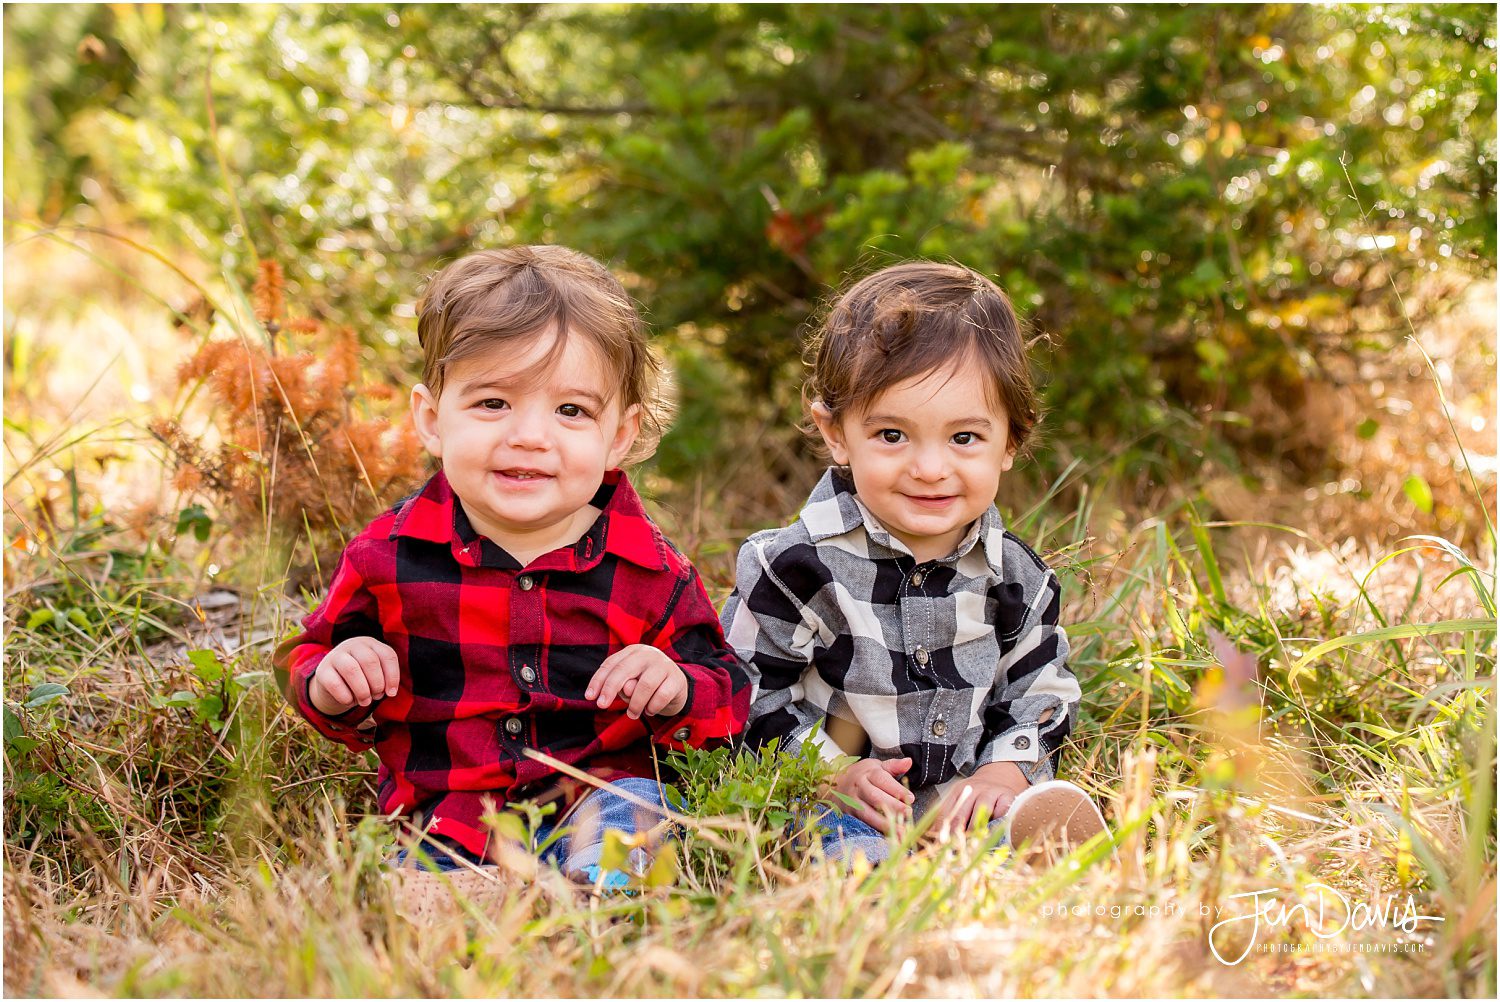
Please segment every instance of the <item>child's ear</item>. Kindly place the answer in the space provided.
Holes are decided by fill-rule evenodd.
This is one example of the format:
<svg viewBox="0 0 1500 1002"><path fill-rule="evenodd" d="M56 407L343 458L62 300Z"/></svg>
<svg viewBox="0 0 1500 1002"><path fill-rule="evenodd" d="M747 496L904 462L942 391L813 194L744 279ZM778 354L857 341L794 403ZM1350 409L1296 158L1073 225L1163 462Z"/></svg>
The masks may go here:
<svg viewBox="0 0 1500 1002"><path fill-rule="evenodd" d="M442 442L437 430L437 398L426 385L420 383L413 387L411 398L411 411L414 427L425 448L434 458L442 459Z"/></svg>
<svg viewBox="0 0 1500 1002"><path fill-rule="evenodd" d="M830 453L831 457L836 464L842 466L848 465L848 451L844 436L841 422L835 421L831 411L820 400L812 404L810 409L814 422Z"/></svg>
<svg viewBox="0 0 1500 1002"><path fill-rule="evenodd" d="M607 456L606 469L612 469L618 467L633 445L639 433L641 424L642 408L640 404L633 404L625 409L621 417L619 426Z"/></svg>
<svg viewBox="0 0 1500 1002"><path fill-rule="evenodd" d="M1016 449L1012 446L1007 446L1002 462L1002 472L1007 472L1012 468L1016 454Z"/></svg>

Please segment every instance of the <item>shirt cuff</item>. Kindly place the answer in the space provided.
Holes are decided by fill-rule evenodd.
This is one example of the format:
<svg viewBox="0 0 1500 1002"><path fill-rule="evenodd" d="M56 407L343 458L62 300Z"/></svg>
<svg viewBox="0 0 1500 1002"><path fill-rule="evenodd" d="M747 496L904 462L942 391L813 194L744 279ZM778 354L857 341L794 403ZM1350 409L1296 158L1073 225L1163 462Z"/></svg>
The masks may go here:
<svg viewBox="0 0 1500 1002"><path fill-rule="evenodd" d="M1019 724L1004 732L989 739L978 751L975 767L995 762L1034 763L1047 760L1046 750L1042 747L1038 723Z"/></svg>
<svg viewBox="0 0 1500 1002"><path fill-rule="evenodd" d="M688 688L682 712L671 717L649 718L648 728L654 740L670 748L703 747L715 742L731 742L744 729L743 710L736 714L733 694L726 703L720 699L721 688L714 677L701 678L694 673L701 672L709 676L712 669L705 666L676 662L687 680Z"/></svg>
<svg viewBox="0 0 1500 1002"><path fill-rule="evenodd" d="M682 711L672 716L657 718L649 723L649 728L655 741L673 748L680 749L694 742L697 719L695 712L694 701L696 682L691 671L679 664L687 683L687 690Z"/></svg>

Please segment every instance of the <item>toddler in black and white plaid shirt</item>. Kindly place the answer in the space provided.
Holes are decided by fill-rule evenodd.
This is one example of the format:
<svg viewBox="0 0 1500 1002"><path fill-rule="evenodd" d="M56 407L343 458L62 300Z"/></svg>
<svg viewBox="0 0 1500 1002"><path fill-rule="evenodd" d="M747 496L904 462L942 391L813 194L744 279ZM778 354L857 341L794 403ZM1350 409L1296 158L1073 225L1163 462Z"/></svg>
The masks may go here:
<svg viewBox="0 0 1500 1002"><path fill-rule="evenodd" d="M1059 624L1060 590L1056 576L1026 544L1006 530L994 503L998 484L1039 418L1020 325L1004 292L974 271L952 265L912 261L882 270L855 284L836 302L810 349L809 412L834 461L791 526L755 533L739 552L736 588L722 614L729 642L749 665L755 686L746 737L752 747L780 737L783 749L816 740L826 757L858 756L836 779L837 807L824 817L828 855L883 858L894 820L936 810L938 829L962 828L981 818L1010 817L1010 839L1079 841L1104 828L1095 806L1075 785L1051 781L1054 755L1070 729L1082 693L1067 663L1068 639ZM1032 818L1023 824L1021 806L1030 801Z"/></svg>

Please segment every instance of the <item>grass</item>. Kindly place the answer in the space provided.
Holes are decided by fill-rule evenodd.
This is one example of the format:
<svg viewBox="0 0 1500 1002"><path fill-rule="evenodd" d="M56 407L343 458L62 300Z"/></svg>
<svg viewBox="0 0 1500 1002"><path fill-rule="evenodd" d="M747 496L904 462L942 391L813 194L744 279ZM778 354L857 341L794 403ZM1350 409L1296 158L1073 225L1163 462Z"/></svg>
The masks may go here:
<svg viewBox="0 0 1500 1002"><path fill-rule="evenodd" d="M1429 635L1391 635L1407 609L1380 608L1351 577L1345 597L1308 591L1293 608L1269 602L1273 589L1219 547L1238 527L1204 524L1186 507L1174 518L1147 523L1106 550L1097 538L1065 560L1076 671L1085 684L1085 713L1063 768L1104 803L1122 842L1118 866L1095 854L1040 873L1013 866L964 842L932 845L877 871L842 875L783 850L776 818L754 804L787 792L765 769L745 777L683 841L679 879L632 899L589 899L548 881L517 881L502 905L423 928L401 917L379 871L392 837L370 810L368 765L316 740L268 687L265 644L246 641L256 625L248 614L215 626L152 604L135 565L90 579L64 551L38 555L68 615L9 624L7 751L6 988L16 994L247 995L958 995L1312 993L1483 995L1494 987L1493 625L1449 627ZM1385 924L1330 939L1365 950L1403 948L1416 953L1252 953L1233 967L1212 958L1204 909L1232 906L1243 891L1272 890L1290 905L1318 881L1356 901L1411 900L1420 914L1441 917L1406 934ZM1453 551L1429 544L1393 558L1428 565L1412 599L1479 616L1494 603L1488 572L1462 567ZM1208 630L1219 630L1261 667L1258 679L1230 678ZM694 763L685 787L726 789L722 755ZM1261 945L1323 942L1295 927L1260 933ZM154 624L163 639L148 645L140 624ZM1338 645L1307 663L1317 644Z"/></svg>
<svg viewBox="0 0 1500 1002"><path fill-rule="evenodd" d="M1369 546L1336 521L1288 520L1297 498L1266 498L1263 514L1227 518L1211 472L1136 507L1126 462L1070 466L1009 519L1063 574L1073 667L1084 687L1083 712L1061 770L1097 797L1118 835L1118 861L1097 845L1050 869L1026 869L969 841L925 843L888 866L845 873L806 858L784 836L784 817L816 778L806 763L693 756L679 786L693 796L691 825L673 852L676 878L629 898L591 898L545 873L504 872L501 899L425 923L405 918L381 870L394 836L373 810L373 762L321 740L286 708L267 675L270 644L300 613L258 532L248 547L178 498L130 526L103 483L124 465L131 484L162 482L161 458L129 420L69 435L70 411L46 412L42 388L8 409L7 442L21 471L7 482L5 657L5 989L10 995L353 996L525 996L1494 995L1495 966L1494 542L1482 497L1427 476L1443 505L1469 513L1453 533L1416 531ZM696 554L720 598L746 517L768 525L787 511L740 512L700 484L663 497L663 523ZM1296 902L1316 902L1320 884L1364 912L1325 940ZM1271 909L1253 943L1244 916L1256 891ZM1400 921L1407 904L1426 920Z"/></svg>

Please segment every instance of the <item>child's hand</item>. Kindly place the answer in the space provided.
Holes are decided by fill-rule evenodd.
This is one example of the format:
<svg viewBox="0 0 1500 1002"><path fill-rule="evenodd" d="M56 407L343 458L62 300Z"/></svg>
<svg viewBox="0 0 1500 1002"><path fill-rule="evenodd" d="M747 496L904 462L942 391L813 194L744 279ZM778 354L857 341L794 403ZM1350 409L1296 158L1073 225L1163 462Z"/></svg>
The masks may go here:
<svg viewBox="0 0 1500 1002"><path fill-rule="evenodd" d="M365 706L382 697L396 695L400 677L399 661L395 650L386 644L371 637L359 636L343 641L324 656L315 671L309 686L309 696L314 706L325 715L335 716L348 711L356 705Z"/></svg>
<svg viewBox="0 0 1500 1002"><path fill-rule="evenodd" d="M637 719L644 715L672 715L680 712L685 706L688 693L688 680L682 669L658 648L647 645L636 644L625 647L604 659L585 691L585 698L596 702L601 709L610 707L617 698L628 700L626 711L630 718Z"/></svg>
<svg viewBox="0 0 1500 1002"><path fill-rule="evenodd" d="M863 806L852 811L854 816L879 831L889 832L889 817L910 818L914 795L900 783L898 778L910 769L912 761L909 757L893 760L861 759L848 766L834 781L833 790L858 802ZM850 811L850 805L840 800L834 804L840 811Z"/></svg>
<svg viewBox="0 0 1500 1002"><path fill-rule="evenodd" d="M999 819L1007 813L1016 797L1030 785L1024 774L1013 762L994 762L981 767L965 782L956 784L946 793L938 808L934 832L944 836L952 831L966 829L974 822L981 806L987 808L991 820Z"/></svg>

